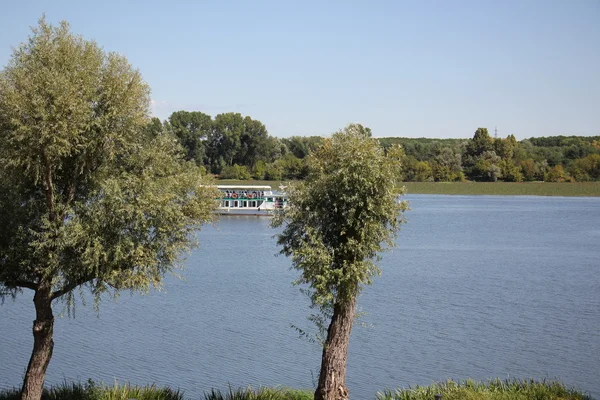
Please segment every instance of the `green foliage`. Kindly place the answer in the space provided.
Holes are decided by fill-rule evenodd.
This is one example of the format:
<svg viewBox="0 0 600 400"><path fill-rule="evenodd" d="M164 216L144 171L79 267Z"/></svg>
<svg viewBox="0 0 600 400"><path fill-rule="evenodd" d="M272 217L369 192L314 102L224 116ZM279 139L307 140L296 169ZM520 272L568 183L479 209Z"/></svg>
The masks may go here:
<svg viewBox="0 0 600 400"><path fill-rule="evenodd" d="M496 155L494 151L485 151L476 158L475 159L475 163L471 171L471 176L474 180L483 181L495 182L502 177L501 158Z"/></svg>
<svg viewBox="0 0 600 400"><path fill-rule="evenodd" d="M169 121L170 128L185 149L186 153L185 158L189 161L193 161L198 165L204 165L206 156L205 142L211 133L212 129L212 118L208 115L201 112L196 112L178 111L171 114Z"/></svg>
<svg viewBox="0 0 600 400"><path fill-rule="evenodd" d="M469 380L455 382L451 380L440 383L435 383L429 386L418 386L406 389L388 390L377 394L377 400L432 400L436 394L441 394L444 400L529 400L533 399L540 400L593 400L590 396L577 390L568 388L562 383L555 381L515 380L504 380L497 379L485 382Z"/></svg>
<svg viewBox="0 0 600 400"><path fill-rule="evenodd" d="M0 293L16 294L23 287L36 290L42 285L51 286L51 300L65 296L72 301L71 290L82 285L88 285L96 296L110 288L146 290L160 285L163 274L177 265L181 253L194 245L191 236L201 223L211 219L216 196L197 166L182 161L182 150L174 137L167 132L157 132L158 127L148 119L149 88L123 56L111 53L105 54L99 46L70 33L66 22L54 28L42 19L29 41L16 49L11 60L0 76L0 190L0 219L4 225L0 235Z"/></svg>
<svg viewBox="0 0 600 400"><path fill-rule="evenodd" d="M575 160L575 161L570 168L571 174L577 181L581 181L600 180L600 154L591 154L583 158Z"/></svg>
<svg viewBox="0 0 600 400"><path fill-rule="evenodd" d="M254 165L252 169L252 178L260 180L265 179L265 178L267 171L267 167L266 163L262 160L258 160Z"/></svg>
<svg viewBox="0 0 600 400"><path fill-rule="evenodd" d="M49 388L45 388L42 395L42 400L127 400L131 399L142 400L183 400L184 397L182 392L168 388L159 388L154 385L150 385L142 387L128 385L130 384L120 385L116 383L112 386L106 386L102 384L97 384L90 380L86 384L76 383L68 384L66 382L60 385ZM0 392L0 400L16 400L20 398L20 391L16 389Z"/></svg>
<svg viewBox="0 0 600 400"><path fill-rule="evenodd" d="M307 167L305 160L296 157L292 154L288 153L274 163L275 168L279 169L282 173L283 178L288 179L302 179L306 177L307 171L306 167Z"/></svg>
<svg viewBox="0 0 600 400"><path fill-rule="evenodd" d="M591 396L583 392L566 386L560 382L552 380L502 380L498 379L482 382L469 380L455 382L451 380L426 386L416 386L405 389L387 390L377 393L376 398L380 400L432 400L436 394L441 394L444 400L532 400L594 400ZM137 386L115 384L111 386L96 384L90 380L86 384L76 383L71 384L65 383L44 390L42 400L126 400L130 399L145 400L183 400L184 396L182 392L168 388L159 388L154 385L141 387ZM222 391L213 389L204 395L204 400L313 400L313 391L284 388L273 388L263 387L256 389L249 387ZM19 389L0 391L0 400L19 400Z"/></svg>
<svg viewBox="0 0 600 400"><path fill-rule="evenodd" d="M313 395L311 391L283 388L276 388L262 387L255 390L251 387L234 389L230 387L228 391L224 392L220 390L213 389L204 395L204 400L313 400Z"/></svg>
<svg viewBox="0 0 600 400"><path fill-rule="evenodd" d="M274 163L267 165L265 172L265 179L270 181L279 180L283 179L283 168L279 165L275 163Z"/></svg>
<svg viewBox="0 0 600 400"><path fill-rule="evenodd" d="M401 176L404 181L428 181L449 182L466 180L489 181L502 180L511 182L543 180L553 166L562 165L570 181L574 179L579 181L600 180L597 168L590 174L589 156L600 156L600 137L561 136L544 138L532 138L518 142L513 134L503 139L490 137L487 128L478 128L471 139L393 138L382 138L376 139L385 150L400 144L405 154ZM225 168L237 164L248 169L254 179L305 179L307 172L304 160L322 144L324 138L315 136L306 137L296 136L280 139L269 136L265 126L261 122L237 113L226 113L218 115L214 121L208 115L198 112L179 111L172 114L162 128L154 120L150 129L154 131L166 130L175 133L186 152L186 158L205 165L214 173L219 174ZM363 127L365 135L369 136L371 131ZM491 153L499 158L490 157Z"/></svg>
<svg viewBox="0 0 600 400"><path fill-rule="evenodd" d="M502 176L505 182L519 182L523 181L523 175L520 168L515 165L512 160L508 159L502 159L500 162L500 176Z"/></svg>
<svg viewBox="0 0 600 400"><path fill-rule="evenodd" d="M524 180L528 181L543 180L540 177L540 170L539 165L534 160L530 159L525 159L520 164L521 170Z"/></svg>
<svg viewBox="0 0 600 400"><path fill-rule="evenodd" d="M254 120L248 116L244 117L238 113L225 113L217 115L211 125L211 129L206 142L202 144L206 147L206 164L210 165L212 173L219 173L226 167L236 164L251 168L257 161L272 162L281 155L281 148L278 139L269 137L265 126L259 120Z"/></svg>
<svg viewBox="0 0 600 400"><path fill-rule="evenodd" d="M494 139L489 136L487 128L478 128L475 133L473 139L468 143L466 151L467 155L473 157L477 157L481 155L486 152L494 151Z"/></svg>
<svg viewBox="0 0 600 400"><path fill-rule="evenodd" d="M251 178L251 174L245 166L241 166L237 164L232 165L234 166L229 166L224 168L219 176L223 179L231 179L246 180Z"/></svg>
<svg viewBox="0 0 600 400"><path fill-rule="evenodd" d="M320 147L324 139L322 137L314 136L307 137L297 136L291 136L293 137L281 139L283 143L292 154L296 157L301 159L306 158L309 154L313 152Z"/></svg>
<svg viewBox="0 0 600 400"><path fill-rule="evenodd" d="M387 157L376 140L372 139L355 125L350 125L325 141L321 148L308 157L308 176L305 181L292 184L288 187L289 205L273 219L273 226L284 226L283 232L278 235L278 244L282 246L282 254L292 257L293 267L302 273L296 283L310 285L312 303L326 309L336 301L343 301L357 295L361 284L371 283L371 277L379 272L374 262L380 252L394 245L393 239L401 221L401 213L406 204L399 203L395 183L399 175L400 155L397 151L388 151Z"/></svg>
<svg viewBox="0 0 600 400"><path fill-rule="evenodd" d="M464 180L464 175L462 171L462 163L461 154L448 147L444 147L435 157L433 165L433 174L435 181L460 181Z"/></svg>

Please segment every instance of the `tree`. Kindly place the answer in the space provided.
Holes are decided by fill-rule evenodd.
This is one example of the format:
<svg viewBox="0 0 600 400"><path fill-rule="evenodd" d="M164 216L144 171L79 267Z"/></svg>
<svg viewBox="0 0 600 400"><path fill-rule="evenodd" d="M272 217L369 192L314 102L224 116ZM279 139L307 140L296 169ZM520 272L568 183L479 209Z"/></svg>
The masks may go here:
<svg viewBox="0 0 600 400"><path fill-rule="evenodd" d="M267 147L273 143L268 140L268 133L264 124L258 120L254 120L247 115L244 119L244 130L240 139L240 148L235 158L235 162L250 167L258 160L269 161L269 155L270 149Z"/></svg>
<svg viewBox="0 0 600 400"><path fill-rule="evenodd" d="M553 167L545 174L544 179L545 182L565 182L569 179L568 178L567 174L562 166L563 165L557 165Z"/></svg>
<svg viewBox="0 0 600 400"><path fill-rule="evenodd" d="M493 150L494 139L489 136L487 128L478 128L475 133L473 138L467 146L467 155L474 157L480 156L485 152Z"/></svg>
<svg viewBox="0 0 600 400"><path fill-rule="evenodd" d="M232 165L234 166L228 166L224 168L221 172L220 179L224 179L248 180L251 179L251 175L246 166L241 166L237 164Z"/></svg>
<svg viewBox="0 0 600 400"><path fill-rule="evenodd" d="M69 308L74 306L73 289L87 287L97 301L102 293L127 289L144 291L160 286L163 274L177 266L181 252L193 246L193 233L201 223L211 219L216 196L194 164L183 162L183 153L174 136L158 132L148 124L149 89L138 71L133 69L124 57L113 53L106 53L97 45L71 33L65 21L55 28L42 18L27 42L18 47L0 76L0 259L0 296L17 296L24 289L32 289L36 318L33 325L34 346L22 387L22 399L40 399L46 371L53 352L53 302L63 300Z"/></svg>
<svg viewBox="0 0 600 400"><path fill-rule="evenodd" d="M433 167L433 173L435 181L462 181L464 177L462 170L462 159L460 153L455 153L450 147L445 147L435 156Z"/></svg>
<svg viewBox="0 0 600 400"><path fill-rule="evenodd" d="M497 156L494 151L486 151L476 158L476 162L472 169L472 179L479 181L485 181L496 182L500 178L502 178L501 161L500 157Z"/></svg>
<svg viewBox="0 0 600 400"><path fill-rule="evenodd" d="M291 153L296 157L302 159L306 157L313 151L319 147L322 144L323 138L318 136L302 137L304 136L291 136L293 137L281 139L285 144Z"/></svg>
<svg viewBox="0 0 600 400"><path fill-rule="evenodd" d="M510 134L506 139L502 139L498 138L493 140L493 149L498 156L505 160L512 160L513 157L518 146L518 143L514 135Z"/></svg>
<svg viewBox="0 0 600 400"><path fill-rule="evenodd" d="M308 157L308 176L305 181L298 182L288 187L289 206L273 219L274 227L285 226L278 236L278 243L282 248L281 253L292 258L293 267L301 272L296 284L308 284L313 306L321 310L324 316L331 316L323 350L319 379L315 394L315 400L347 399L347 390L345 386L346 363L349 340L355 314L355 303L362 286L370 283L373 276L380 272L374 261L379 260L379 253L394 244L393 240L401 222L405 203L397 201L399 193L395 185L400 174L399 157L403 152L389 151L387 157L375 138L370 138L366 131L357 125L349 125L343 130L326 139L320 149Z"/></svg>
<svg viewBox="0 0 600 400"><path fill-rule="evenodd" d="M415 175L414 180L420 182L424 182L433 181L433 171L432 167L430 163L426 161L418 161L415 165Z"/></svg>
<svg viewBox="0 0 600 400"><path fill-rule="evenodd" d="M521 162L520 165L523 177L526 181L533 181L537 179L539 174L539 169L538 165L536 165L535 161L531 159L526 159Z"/></svg>
<svg viewBox="0 0 600 400"><path fill-rule="evenodd" d="M206 155L205 142L209 136L212 128L212 119L209 115L196 111L192 112L184 111L175 111L169 118L169 123L172 130L186 151L186 159L195 161L197 165L204 165Z"/></svg>
<svg viewBox="0 0 600 400"><path fill-rule="evenodd" d="M212 131L209 140L209 152L208 150L209 161L213 173L220 173L223 168L234 164L235 158L241 147L241 138L244 132L244 119L240 113L225 113L217 115L214 119Z"/></svg>

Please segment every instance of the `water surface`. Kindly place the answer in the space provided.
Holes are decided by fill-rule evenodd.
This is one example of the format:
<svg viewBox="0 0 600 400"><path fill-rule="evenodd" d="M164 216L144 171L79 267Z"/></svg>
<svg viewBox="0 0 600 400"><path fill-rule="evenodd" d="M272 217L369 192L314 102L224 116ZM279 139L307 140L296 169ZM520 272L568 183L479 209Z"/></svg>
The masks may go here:
<svg viewBox="0 0 600 400"><path fill-rule="evenodd" d="M352 332L347 382L353 399L368 399L387 387L415 385L446 379L509 377L557 378L600 397L600 198L584 198L411 195L411 207L394 251L383 254L383 275L362 293L358 305L366 314ZM188 257L182 279L167 278L164 292L142 296L123 293L117 302L104 298L97 316L90 305L77 307L75 319L56 318L55 349L48 373L47 382L95 379L111 384L115 379L140 384L154 383L182 388L189 398L198 398L211 387L275 385L311 388L318 375L320 347L300 338L291 325L312 329L305 317L310 313L307 300L290 283L297 273L289 270L291 260L279 255L268 219L252 217L221 218L218 228L206 227L198 234L202 246ZM31 293L26 292L15 302L8 300L0 309L0 388L19 385L32 348L31 325L34 315Z"/></svg>

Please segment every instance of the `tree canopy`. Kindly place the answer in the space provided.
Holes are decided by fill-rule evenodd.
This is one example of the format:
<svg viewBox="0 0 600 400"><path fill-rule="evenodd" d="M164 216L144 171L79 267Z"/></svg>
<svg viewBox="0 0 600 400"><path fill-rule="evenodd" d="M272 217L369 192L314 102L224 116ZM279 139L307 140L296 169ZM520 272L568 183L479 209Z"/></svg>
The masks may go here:
<svg viewBox="0 0 600 400"><path fill-rule="evenodd" d="M587 181L600 179L600 170L595 160L600 154L600 137L564 136L534 138L517 141L514 135L509 135L505 138L491 137L486 127L477 129L471 139L404 138L388 137L377 139L384 150L398 144L404 149L405 155L402 162L401 179L405 181L495 181L499 180L513 182L524 181ZM325 138L318 136L296 136L277 138L269 135L265 125L256 119L236 113L219 114L214 119L200 112L175 111L164 124L164 129L174 132L187 151L187 159L193 160L221 178L238 179L305 179L307 172L307 157L321 145ZM183 119L192 121L202 115L202 130L194 129L194 124L177 122ZM367 128L363 128L367 137L372 133ZM558 165L562 166L561 174L556 175Z"/></svg>
<svg viewBox="0 0 600 400"><path fill-rule="evenodd" d="M40 398L46 368L52 353L53 301L59 299L73 300L72 289L86 285L96 297L108 290L143 290L160 285L163 274L178 265L181 253L193 245L193 233L202 223L211 219L216 196L197 166L184 161L182 149L174 136L156 130L148 117L149 87L122 55L104 52L97 44L70 33L67 22L54 27L41 19L28 41L16 48L9 63L0 73L0 283L0 296L17 295L25 288L33 290L36 319L34 326L34 350L24 379L23 398Z"/></svg>
<svg viewBox="0 0 600 400"><path fill-rule="evenodd" d="M355 300L363 285L370 283L373 276L380 272L375 262L381 252L395 244L393 240L402 220L403 202L399 202L395 184L399 176L401 152L391 148L386 154L375 139L370 138L370 131L359 125L350 125L343 130L324 140L323 145L308 157L308 175L304 181L293 184L288 188L289 204L274 220L274 226L283 226L283 230L278 236L278 243L282 248L281 252L291 258L293 267L301 272L296 284L306 284L310 289L312 304L331 317L324 349L318 386L315 393L315 399L345 399L345 379L347 348L354 315Z"/></svg>

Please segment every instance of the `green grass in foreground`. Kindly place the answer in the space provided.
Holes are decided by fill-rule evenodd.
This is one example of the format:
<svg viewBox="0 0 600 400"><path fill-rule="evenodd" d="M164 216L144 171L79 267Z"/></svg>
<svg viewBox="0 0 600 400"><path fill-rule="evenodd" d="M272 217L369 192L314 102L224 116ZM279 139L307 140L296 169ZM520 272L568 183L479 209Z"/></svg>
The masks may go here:
<svg viewBox="0 0 600 400"><path fill-rule="evenodd" d="M140 387L127 384L121 385L106 386L89 380L86 384L76 383L64 383L60 385L44 389L42 400L127 400L131 399L144 400L185 400L183 392L168 388L159 388L154 385ZM263 387L255 390L248 386L248 388L230 389L224 392L214 389L204 394L204 400L313 400L313 392L309 390L301 390L285 388L273 388ZM0 400L19 400L19 389L0 391Z"/></svg>
<svg viewBox="0 0 600 400"><path fill-rule="evenodd" d="M402 184L406 187L408 194L435 194L458 195L525 195L579 197L583 196L596 197L600 197L600 182L551 183L547 182L521 182L517 183L507 182L406 182ZM252 180L248 181L230 180L217 180L218 184L223 185L268 185L277 190L280 184L286 185L286 181L262 181Z"/></svg>
<svg viewBox="0 0 600 400"><path fill-rule="evenodd" d="M487 382L467 380L458 383L451 380L441 383L405 389L388 390L373 396L379 400L433 400L435 394L441 394L445 400L594 400L591 396L577 390L568 388L558 381L506 380L495 379ZM184 400L183 392L166 388L158 388L154 385L142 387L124 385L104 386L90 381L85 384L76 383L72 384L64 383L44 391L43 400L126 400L130 399L147 400ZM270 388L266 387L255 389L249 387L222 391L214 389L204 394L204 400L313 400L312 390L299 390L284 388ZM18 390L0 391L0 400L19 400Z"/></svg>
<svg viewBox="0 0 600 400"><path fill-rule="evenodd" d="M95 383L90 380L85 384L77 383L68 384L66 382L60 385L49 388L45 388L42 396L42 400L127 400L131 399L144 400L184 400L183 393L178 390L174 390L169 388L159 388L154 385L140 387L127 384L121 385L116 383L112 386L107 386ZM6 391L0 391L0 400L19 400L19 396L20 390L15 389Z"/></svg>
<svg viewBox="0 0 600 400"><path fill-rule="evenodd" d="M427 386L417 386L413 388L405 389L389 390L377 395L377 400L433 400L435 394L441 394L444 400L592 400L591 396L576 390L568 388L563 384L557 381L514 380L503 380L497 379L485 382L478 382L469 379L461 382L448 381Z"/></svg>

